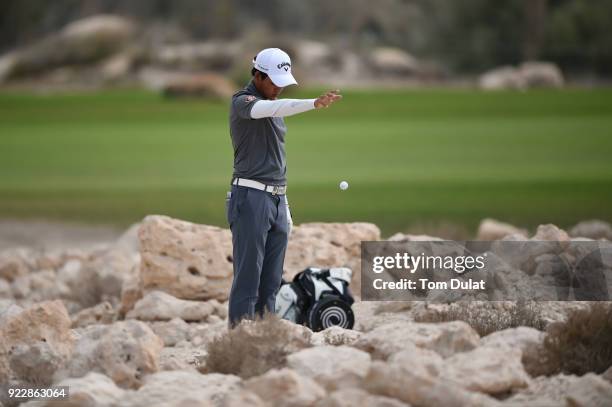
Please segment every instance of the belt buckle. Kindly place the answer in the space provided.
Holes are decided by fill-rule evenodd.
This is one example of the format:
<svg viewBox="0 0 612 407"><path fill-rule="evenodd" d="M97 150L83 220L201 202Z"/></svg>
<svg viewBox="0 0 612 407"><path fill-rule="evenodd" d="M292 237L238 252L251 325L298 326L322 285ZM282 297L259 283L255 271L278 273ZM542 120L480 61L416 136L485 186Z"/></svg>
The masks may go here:
<svg viewBox="0 0 612 407"><path fill-rule="evenodd" d="M278 185L274 185L273 188L272 193L271 191L272 195L278 195L279 191L279 187Z"/></svg>

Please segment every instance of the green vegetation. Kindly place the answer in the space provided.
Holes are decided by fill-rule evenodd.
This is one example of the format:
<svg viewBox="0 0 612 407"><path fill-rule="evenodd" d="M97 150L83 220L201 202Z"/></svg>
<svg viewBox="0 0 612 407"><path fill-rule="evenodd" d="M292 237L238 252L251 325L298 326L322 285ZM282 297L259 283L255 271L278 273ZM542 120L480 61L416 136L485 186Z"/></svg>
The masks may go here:
<svg viewBox="0 0 612 407"><path fill-rule="evenodd" d="M580 90L484 93L470 90L416 90L412 91L344 91L345 99L330 109L287 118L288 194L295 221L371 221L381 226L385 234L403 230L431 230L443 225L457 225L472 232L481 218L490 216L531 228L540 223L552 222L565 227L587 218L612 219L612 90ZM157 95L140 91L110 91L101 93L52 95L0 94L0 217L45 217L126 225L154 212L197 222L225 226L224 199L231 175L233 154L227 126L227 103L196 101L167 101ZM287 97L312 97L320 90L300 91ZM351 188L341 192L337 184L346 179Z"/></svg>

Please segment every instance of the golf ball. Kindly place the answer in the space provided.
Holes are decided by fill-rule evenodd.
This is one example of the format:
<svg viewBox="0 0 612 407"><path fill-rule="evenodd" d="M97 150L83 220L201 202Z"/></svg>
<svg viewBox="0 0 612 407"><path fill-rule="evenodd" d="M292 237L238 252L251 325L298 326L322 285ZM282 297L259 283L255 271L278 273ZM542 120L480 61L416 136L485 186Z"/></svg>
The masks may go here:
<svg viewBox="0 0 612 407"><path fill-rule="evenodd" d="M339 186L341 190L345 190L348 189L349 185L348 182L344 181L343 181L341 182L340 182Z"/></svg>

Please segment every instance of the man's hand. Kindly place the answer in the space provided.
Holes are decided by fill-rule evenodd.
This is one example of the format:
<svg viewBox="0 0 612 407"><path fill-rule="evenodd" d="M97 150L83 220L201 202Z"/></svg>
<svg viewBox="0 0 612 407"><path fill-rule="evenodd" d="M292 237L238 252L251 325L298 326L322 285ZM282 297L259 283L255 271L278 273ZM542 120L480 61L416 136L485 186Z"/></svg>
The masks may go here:
<svg viewBox="0 0 612 407"><path fill-rule="evenodd" d="M324 108L328 108L332 104L342 98L342 95L339 94L340 90L332 90L320 96L315 100L314 105L316 109Z"/></svg>

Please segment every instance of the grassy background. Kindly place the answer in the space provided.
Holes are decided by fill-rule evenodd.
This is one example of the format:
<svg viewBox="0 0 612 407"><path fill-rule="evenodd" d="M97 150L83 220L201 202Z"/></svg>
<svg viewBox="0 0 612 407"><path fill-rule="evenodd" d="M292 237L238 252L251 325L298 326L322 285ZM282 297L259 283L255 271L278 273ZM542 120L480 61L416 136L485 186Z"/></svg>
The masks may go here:
<svg viewBox="0 0 612 407"><path fill-rule="evenodd" d="M458 235L473 232L481 218L493 217L529 228L548 221L566 227L589 217L612 221L612 90L580 90L483 93L469 90L405 90L401 91L344 91L345 99L332 108L287 118L288 195L295 221L369 221L380 225L385 235L404 230ZM196 101L169 101L148 92L123 90L88 94L40 95L0 93L0 218L46 218L109 223L126 226L153 212L201 223L225 226L224 200L232 169L233 154L227 126L227 103ZM286 95L293 97L311 97L320 91L311 88ZM344 179L351 183L348 191L340 191L337 184Z"/></svg>

